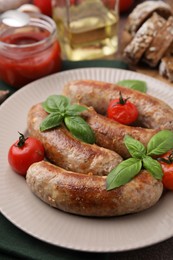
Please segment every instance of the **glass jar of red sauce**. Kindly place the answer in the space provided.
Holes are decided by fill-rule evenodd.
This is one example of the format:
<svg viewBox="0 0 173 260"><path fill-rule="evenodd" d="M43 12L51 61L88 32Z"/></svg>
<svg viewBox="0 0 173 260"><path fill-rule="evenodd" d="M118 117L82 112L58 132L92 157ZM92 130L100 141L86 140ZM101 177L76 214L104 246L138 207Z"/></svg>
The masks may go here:
<svg viewBox="0 0 173 260"><path fill-rule="evenodd" d="M47 16L40 14L35 13L31 13L29 23L22 27L12 27L2 24L0 26L0 79L12 86L16 88L20 88L28 83L47 75L60 71L61 67L60 48L59 44L57 40L56 30L56 26L53 20Z"/></svg>

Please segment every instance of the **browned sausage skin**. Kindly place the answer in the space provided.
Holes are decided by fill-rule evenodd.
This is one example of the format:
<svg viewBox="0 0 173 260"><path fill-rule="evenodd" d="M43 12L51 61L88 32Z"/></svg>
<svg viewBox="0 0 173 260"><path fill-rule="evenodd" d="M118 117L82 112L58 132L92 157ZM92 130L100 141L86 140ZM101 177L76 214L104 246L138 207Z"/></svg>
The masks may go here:
<svg viewBox="0 0 173 260"><path fill-rule="evenodd" d="M92 176L68 171L54 165L46 161L42 161L37 163L32 164L28 170L26 177L26 181L32 192L42 200L51 206L66 212L86 216L93 216L106 217L115 216L138 212L146 209L154 205L159 199L162 193L163 189L162 183L154 178L145 170L141 171L135 178L128 183L120 187L110 191L106 191L106 176Z"/></svg>
<svg viewBox="0 0 173 260"><path fill-rule="evenodd" d="M115 84L91 80L79 80L70 82L64 86L63 95L68 96L71 100L72 103L79 102L84 104L88 106L92 106L97 112L104 115L106 114L108 105L111 100L119 97L119 92L121 92L124 98L130 98L130 101L134 103L137 107L139 112L139 121L144 127L149 128L157 129L161 125L161 129L166 129L173 130L173 109L168 105L162 101L149 95L132 89L119 86Z"/></svg>
<svg viewBox="0 0 173 260"><path fill-rule="evenodd" d="M30 110L29 109L27 122L29 135L34 137L40 140L43 144L46 152L46 156L49 160L55 164L68 170L75 171L79 171L83 173L88 173L100 175L106 175L115 167L119 164L122 160L121 156L113 151L94 145L87 144L80 141L73 137L66 128L62 126L42 132L39 129L40 125L43 120L47 115L43 108L41 104L34 105Z"/></svg>
<svg viewBox="0 0 173 260"><path fill-rule="evenodd" d="M91 107L90 106L87 110L82 113L82 116L90 126L94 132L95 133L96 143L98 145L112 150L120 154L123 158L127 158L131 156L130 155L124 143L124 138L127 134L144 144L145 148L152 136L158 132L159 130L154 129L150 129L138 127L129 126L121 124L117 122L99 114Z"/></svg>

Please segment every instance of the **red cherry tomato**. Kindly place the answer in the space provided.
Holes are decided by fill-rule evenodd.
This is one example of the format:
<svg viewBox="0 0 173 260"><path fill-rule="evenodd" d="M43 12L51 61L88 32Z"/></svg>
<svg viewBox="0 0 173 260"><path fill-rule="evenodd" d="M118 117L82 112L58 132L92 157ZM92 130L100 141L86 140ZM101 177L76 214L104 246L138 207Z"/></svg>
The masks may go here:
<svg viewBox="0 0 173 260"><path fill-rule="evenodd" d="M8 153L8 161L13 170L20 175L25 176L28 168L29 168L29 166L35 162L36 162L40 161L44 159L44 147L42 143L38 140L32 137L25 138L23 134L19 133L20 135L19 140L18 140L13 144L11 146Z"/></svg>
<svg viewBox="0 0 173 260"><path fill-rule="evenodd" d="M119 9L120 13L123 13L128 11L133 4L134 2L134 0L119 0Z"/></svg>
<svg viewBox="0 0 173 260"><path fill-rule="evenodd" d="M122 124L128 125L131 124L136 121L136 120L138 116L138 111L135 105L128 100L128 98L126 99L124 99L120 92L120 96L119 99L115 99L111 101L108 107L107 112L107 116L112 119Z"/></svg>
<svg viewBox="0 0 173 260"><path fill-rule="evenodd" d="M164 188L169 190L173 190L173 150L169 151L158 158L158 160L161 164L162 169L163 171L163 175L162 182L164 186Z"/></svg>
<svg viewBox="0 0 173 260"><path fill-rule="evenodd" d="M39 8L42 13L46 15L51 17L52 15L52 7L51 0L33 0L33 4Z"/></svg>
<svg viewBox="0 0 173 260"><path fill-rule="evenodd" d="M119 12L122 13L129 11L129 10L132 6L134 2L134 0L119 0ZM117 0L103 0L103 2L105 5L106 6L109 8L113 9L115 6Z"/></svg>

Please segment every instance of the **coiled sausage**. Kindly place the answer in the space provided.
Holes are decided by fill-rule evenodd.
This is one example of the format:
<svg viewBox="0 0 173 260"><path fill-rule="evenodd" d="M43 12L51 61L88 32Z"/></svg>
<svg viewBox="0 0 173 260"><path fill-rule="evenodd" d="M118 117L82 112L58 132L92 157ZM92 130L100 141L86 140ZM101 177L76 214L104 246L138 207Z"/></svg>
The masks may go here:
<svg viewBox="0 0 173 260"><path fill-rule="evenodd" d="M32 164L28 170L26 177L26 181L32 192L42 200L51 206L66 212L86 216L108 217L121 215L138 212L146 209L154 205L159 199L162 193L163 187L162 183L150 175L146 170L142 170L135 178L128 183L116 189L108 191L106 189L106 176L91 176L79 173L77 173L65 170L50 163L45 161L42 161L37 163Z"/></svg>

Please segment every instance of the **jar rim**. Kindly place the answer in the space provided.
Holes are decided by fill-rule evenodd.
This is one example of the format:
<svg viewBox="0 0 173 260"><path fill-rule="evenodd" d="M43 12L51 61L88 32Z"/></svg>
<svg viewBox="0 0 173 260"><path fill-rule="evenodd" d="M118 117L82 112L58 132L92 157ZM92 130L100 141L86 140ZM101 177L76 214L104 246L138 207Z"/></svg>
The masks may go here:
<svg viewBox="0 0 173 260"><path fill-rule="evenodd" d="M14 48L19 49L24 49L30 47L36 47L40 45L45 44L48 40L49 42L50 38L54 38L56 35L56 25L52 18L49 17L45 15L39 13L31 12L30 15L30 23L29 24L23 27L19 27L22 28L24 28L28 26L35 25L39 26L41 29L41 27L49 31L50 33L51 34L47 37L43 39L38 41L38 42L23 44L18 45L16 44L7 43L2 41L0 41L0 47ZM32 22L34 23L36 24L32 24ZM43 26L44 24L44 28ZM8 28L10 28L9 26Z"/></svg>

